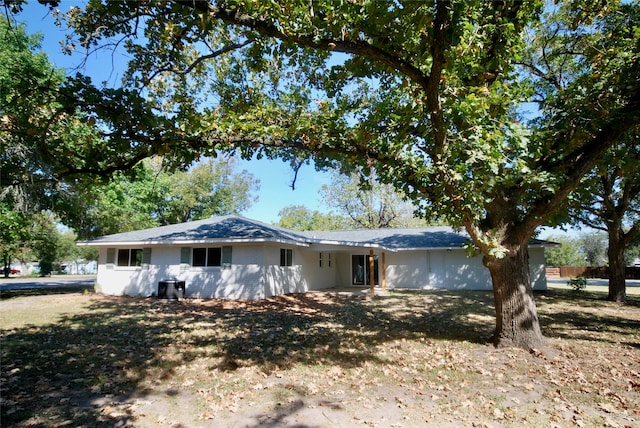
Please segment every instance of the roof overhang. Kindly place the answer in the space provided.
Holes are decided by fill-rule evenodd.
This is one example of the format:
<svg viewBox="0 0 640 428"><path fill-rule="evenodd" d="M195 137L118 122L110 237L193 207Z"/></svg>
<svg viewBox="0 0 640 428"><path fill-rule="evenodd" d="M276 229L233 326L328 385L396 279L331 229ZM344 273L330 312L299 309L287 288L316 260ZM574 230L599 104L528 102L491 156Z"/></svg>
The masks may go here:
<svg viewBox="0 0 640 428"><path fill-rule="evenodd" d="M447 251L458 250L465 251L464 247L460 246L414 247L408 247L398 248L367 242L342 241L332 240L313 240L311 243L311 250L316 246L328 247L328 249L336 251L353 249L357 248L370 249L375 249L383 251L393 252L416 251Z"/></svg>
<svg viewBox="0 0 640 428"><path fill-rule="evenodd" d="M268 243L299 246L302 247L309 247L309 243L291 240L260 238L223 238L221 239L206 239L196 240L192 239L174 240L152 240L130 241L116 241L92 240L78 241L76 245L81 246L112 247L132 247L159 246L180 245L184 246L191 245L213 245L245 243Z"/></svg>

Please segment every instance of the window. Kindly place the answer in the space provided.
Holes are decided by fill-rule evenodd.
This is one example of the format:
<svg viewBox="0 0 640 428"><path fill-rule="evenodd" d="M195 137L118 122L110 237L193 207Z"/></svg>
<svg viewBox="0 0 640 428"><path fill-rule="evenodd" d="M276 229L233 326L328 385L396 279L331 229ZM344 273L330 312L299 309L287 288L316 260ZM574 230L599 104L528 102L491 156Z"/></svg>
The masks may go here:
<svg viewBox="0 0 640 428"><path fill-rule="evenodd" d="M293 250L291 249L280 249L280 266L292 266L292 262Z"/></svg>
<svg viewBox="0 0 640 428"><path fill-rule="evenodd" d="M196 267L220 267L222 264L222 248L218 247L214 247L210 248L193 248L192 265Z"/></svg>
<svg viewBox="0 0 640 428"><path fill-rule="evenodd" d="M331 268L331 253L324 253L320 252L319 255L319 267L321 268L326 267Z"/></svg>
<svg viewBox="0 0 640 428"><path fill-rule="evenodd" d="M121 267L132 266L142 266L143 258L143 249L118 249L117 266L123 266Z"/></svg>

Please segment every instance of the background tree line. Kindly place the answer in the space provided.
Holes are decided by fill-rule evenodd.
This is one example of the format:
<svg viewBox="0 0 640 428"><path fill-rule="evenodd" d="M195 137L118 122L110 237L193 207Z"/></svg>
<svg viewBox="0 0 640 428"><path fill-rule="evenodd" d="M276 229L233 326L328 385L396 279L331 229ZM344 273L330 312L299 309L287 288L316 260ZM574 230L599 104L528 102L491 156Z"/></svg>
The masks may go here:
<svg viewBox="0 0 640 428"><path fill-rule="evenodd" d="M583 233L576 236L571 236L564 234L549 235L545 239L561 244L556 248L549 248L545 249L545 262L547 266L559 267L560 266L580 266L591 267L610 266L607 253L608 245L606 234L599 232L593 232L589 233ZM625 266L633 266L634 262L640 258L640 242L636 242L625 251Z"/></svg>
<svg viewBox="0 0 640 428"><path fill-rule="evenodd" d="M54 263L59 264L74 259L78 252L71 251L69 244L71 236L75 240L201 219L214 215L237 214L249 208L257 198L255 194L260 183L246 170L238 171L236 159L207 160L196 165L190 170L170 173L162 171L160 159L153 159L139 163L134 169L126 174L118 172L107 182L90 185L75 183L61 185L56 195L46 202L53 204L51 210L38 209L22 211L9 196L0 201L0 249L5 267L9 265L14 258L18 258L22 263L39 260L41 274L51 273ZM95 259L98 253L83 249L83 258ZM58 229L58 225L70 228L63 235Z"/></svg>

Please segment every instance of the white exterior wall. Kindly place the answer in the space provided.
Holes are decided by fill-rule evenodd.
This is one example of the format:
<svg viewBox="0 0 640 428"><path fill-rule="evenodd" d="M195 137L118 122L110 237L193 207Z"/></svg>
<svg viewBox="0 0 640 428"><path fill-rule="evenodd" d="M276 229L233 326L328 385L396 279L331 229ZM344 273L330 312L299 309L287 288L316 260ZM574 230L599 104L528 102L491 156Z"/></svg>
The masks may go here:
<svg viewBox="0 0 640 428"><path fill-rule="evenodd" d="M464 250L425 250L411 251L385 252L386 278L387 288L430 289L434 288L480 290L492 290L492 283L489 271L482 263L482 256L468 258ZM530 248L530 270L533 288L537 290L546 290L546 281L544 259L544 248ZM336 286L345 287L352 287L351 268L351 256L355 254L368 254L368 251L357 251L352 253L340 253L336 255L337 266L335 274ZM374 254L380 256L381 252L377 249ZM379 265L382 270L381 256ZM380 272L380 282L382 277Z"/></svg>
<svg viewBox="0 0 640 428"><path fill-rule="evenodd" d="M210 298L245 299L253 300L264 298L263 264L264 250L262 245L254 245L238 244L232 246L232 261L230 267L226 268L218 267L209 267L177 266L178 272L174 277L185 282L185 297ZM179 248L173 263L180 260Z"/></svg>
<svg viewBox="0 0 640 428"><path fill-rule="evenodd" d="M428 289L437 288L491 289L491 283L489 274L479 258L467 259L463 250L439 251L416 250L418 251L411 251L385 252L386 283L388 288ZM358 254L369 255L369 250L365 250L336 254L337 266L335 277L337 286L344 287L352 287L351 268L351 256ZM382 251L374 249L374 255L379 257L379 269L382 270ZM382 282L382 272L379 272L379 282Z"/></svg>
<svg viewBox="0 0 640 428"><path fill-rule="evenodd" d="M319 262L319 251L306 248L274 244L234 244L232 248L232 262L230 268L180 266L181 246L152 246L149 266L136 267L106 266L107 248L100 249L97 283L103 293L113 295L150 296L157 294L158 281L174 279L186 281L186 297L242 299L260 299L277 295L336 287L352 287L351 268L351 255L356 254L369 254L368 248L350 252L323 252L323 267ZM432 288L492 290L491 278L480 257L467 258L464 250L454 250L385 252L386 282L388 288L428 289ZM533 288L537 290L546 290L546 281L543 248L530 248L530 268ZM291 248L293 252L293 267L280 267L280 248ZM382 261L380 256L378 265L382 270ZM376 250L375 255L381 256L381 251ZM331 266L327 263L331 253Z"/></svg>
<svg viewBox="0 0 640 428"><path fill-rule="evenodd" d="M302 266L302 274L305 279L307 290L319 290L329 288L336 287L337 283L336 277L337 267L336 253L327 251L317 251L305 249L298 249L297 253ZM322 260L322 266L320 266L320 252L323 255ZM296 253L294 249L294 254Z"/></svg>
<svg viewBox="0 0 640 428"><path fill-rule="evenodd" d="M434 276L428 272L427 267L426 252L422 251L408 252L385 252L386 278L387 288L414 288L419 289L430 288ZM332 271L329 273L334 287L363 287L353 285L352 270L352 255L369 255L369 249L362 249L358 251L332 253ZM379 282L382 283L382 259L380 250L374 250L374 255L378 257L378 266L380 270L378 274ZM327 272L321 272L320 275L326 275ZM364 281L368 281L367 277ZM367 283L364 287L368 287Z"/></svg>
<svg viewBox="0 0 640 428"><path fill-rule="evenodd" d="M420 289L433 288L483 290L492 290L492 283L489 271L482 263L482 256L478 256L469 258L464 251L458 249L449 251L411 251L392 253L387 253L386 257L387 265L387 288L403 288ZM538 290L547 290L544 259L544 248L530 248L530 272L533 289Z"/></svg>
<svg viewBox="0 0 640 428"><path fill-rule="evenodd" d="M482 264L482 256L477 256L469 258L464 250L452 250L443 253L444 272L445 272L443 288L450 289L492 290L492 283L490 274L487 268Z"/></svg>
<svg viewBox="0 0 640 428"><path fill-rule="evenodd" d="M422 289L437 288L437 277L430 269L431 253L426 251L404 251L406 252L386 253L385 257L386 267L386 278L387 288L399 288Z"/></svg>
<svg viewBox="0 0 640 428"><path fill-rule="evenodd" d="M196 267L180 264L181 246L153 246L151 252L150 265L141 267L123 267L106 264L107 248L100 249L97 283L103 293L111 295L149 296L157 294L158 281L175 279L185 281L185 297L244 299L260 299L265 297L264 291L263 266L264 250L263 246L249 245L233 245L232 264L229 268L211 267Z"/></svg>
<svg viewBox="0 0 640 428"><path fill-rule="evenodd" d="M319 252L300 247L281 245L265 245L264 259L264 293L266 297L291 293L300 293L312 290L317 290L329 288L335 286L336 259L334 253L323 252L323 267L320 267L320 259ZM281 248L293 250L292 266L280 266L280 252ZM329 254L331 254L331 266L329 266Z"/></svg>
<svg viewBox="0 0 640 428"><path fill-rule="evenodd" d="M258 299L279 295L321 289L335 286L336 259L334 254L331 255L331 267L328 266L328 253L325 253L327 266L319 267L319 253L299 247L273 244L237 244L232 246L232 262L230 268L212 267L196 267L180 264L181 246L157 246L151 247L150 265L139 267L122 267L114 264L106 266L107 248L100 249L97 283L102 293L112 295L148 296L157 295L158 281L175 279L185 281L185 297L207 298ZM288 248L293 250L293 266L280 266L280 248Z"/></svg>
<svg viewBox="0 0 640 428"><path fill-rule="evenodd" d="M269 246L265 246L264 257L264 296L268 297L290 293L302 292L306 291L306 282L302 275L302 260L299 253L299 248L288 245L273 245ZM292 260L292 266L280 266L280 249L293 249Z"/></svg>
<svg viewBox="0 0 640 428"><path fill-rule="evenodd" d="M106 295L113 295L149 296L157 292L157 281L154 279L158 277L158 267L153 265L154 255L152 250L151 259L152 264L142 267L121 267L114 264L107 265L107 248L100 248L96 283L99 290ZM117 257L117 247L116 249L116 259Z"/></svg>
<svg viewBox="0 0 640 428"><path fill-rule="evenodd" d="M336 270L335 275L336 287L348 287L352 286L351 269L351 257L352 253L345 253L341 252L335 254L336 264Z"/></svg>
<svg viewBox="0 0 640 428"><path fill-rule="evenodd" d="M532 284L534 290L547 290L546 269L544 254L544 248L537 247L535 248L530 248L529 251L530 262L529 260L530 268L530 272Z"/></svg>
<svg viewBox="0 0 640 428"><path fill-rule="evenodd" d="M491 280L488 270L483 266L481 257L468 258L463 250L433 250L401 251L394 253L386 253L387 288L427 289L440 288L449 289L471 289L478 290L491 289Z"/></svg>

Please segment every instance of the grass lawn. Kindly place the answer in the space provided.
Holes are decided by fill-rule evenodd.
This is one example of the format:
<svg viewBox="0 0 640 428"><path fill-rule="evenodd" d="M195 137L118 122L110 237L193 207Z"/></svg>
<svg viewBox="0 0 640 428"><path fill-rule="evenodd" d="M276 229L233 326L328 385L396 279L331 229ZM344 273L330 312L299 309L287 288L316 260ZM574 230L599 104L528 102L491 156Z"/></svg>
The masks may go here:
<svg viewBox="0 0 640 428"><path fill-rule="evenodd" d="M517 349L496 349L487 343L493 329L493 298L489 292L398 292L383 296L313 293L280 297L254 302L187 300L176 302L76 293L49 295L4 294L0 304L1 362L1 427L52 426L219 427L256 426L340 427L349 426L401 427L423 426L508 427L640 427L640 298L632 295L626 307L604 301L602 292L576 292L555 288L536 296L542 328L550 346L532 353Z"/></svg>

